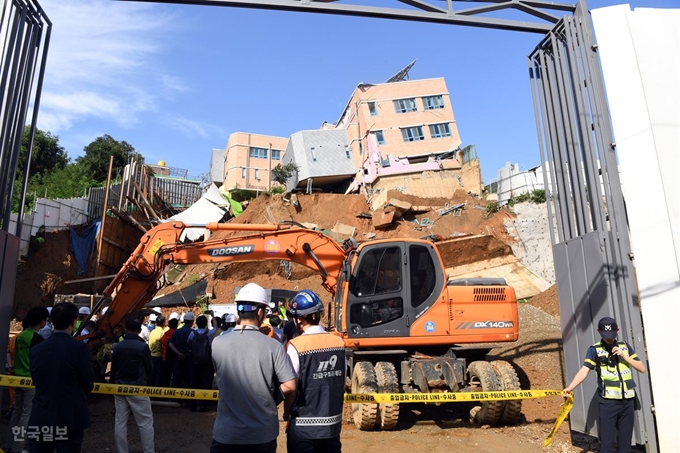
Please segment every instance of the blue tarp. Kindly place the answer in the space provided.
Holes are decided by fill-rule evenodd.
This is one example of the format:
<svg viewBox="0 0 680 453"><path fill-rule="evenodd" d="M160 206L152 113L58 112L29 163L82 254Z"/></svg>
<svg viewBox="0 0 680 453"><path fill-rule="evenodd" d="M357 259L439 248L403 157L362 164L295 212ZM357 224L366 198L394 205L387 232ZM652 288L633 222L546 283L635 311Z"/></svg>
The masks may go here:
<svg viewBox="0 0 680 453"><path fill-rule="evenodd" d="M71 250L78 265L77 273L80 275L86 274L87 270L87 264L94 250L96 242L96 239L101 227L101 219L97 219L84 230L81 232L76 231L73 227L70 227L70 238L69 238Z"/></svg>

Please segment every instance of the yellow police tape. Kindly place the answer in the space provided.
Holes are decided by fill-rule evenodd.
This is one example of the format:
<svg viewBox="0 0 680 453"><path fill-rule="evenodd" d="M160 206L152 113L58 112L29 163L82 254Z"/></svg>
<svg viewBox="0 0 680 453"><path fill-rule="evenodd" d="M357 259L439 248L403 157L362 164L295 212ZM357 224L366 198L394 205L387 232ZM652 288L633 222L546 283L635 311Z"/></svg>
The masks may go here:
<svg viewBox="0 0 680 453"><path fill-rule="evenodd" d="M356 394L345 394L344 401L348 403L438 403L495 401L529 399L542 398L563 395L562 390L517 390L515 391L472 392L412 393ZM100 383L95 383L92 393L101 394L181 399L218 400L220 391L212 390L156 387ZM0 375L0 386L29 388L33 387L31 378L5 375ZM568 414L573 405L573 396L572 395L564 402L560 413L551 432L545 442L546 446L550 444L555 433Z"/></svg>
<svg viewBox="0 0 680 453"><path fill-rule="evenodd" d="M573 393L570 393L563 403L559 414L555 422L551 431L545 440L544 444L547 448L552 442L552 440L559 427L566 418L570 411L573 406L574 402Z"/></svg>

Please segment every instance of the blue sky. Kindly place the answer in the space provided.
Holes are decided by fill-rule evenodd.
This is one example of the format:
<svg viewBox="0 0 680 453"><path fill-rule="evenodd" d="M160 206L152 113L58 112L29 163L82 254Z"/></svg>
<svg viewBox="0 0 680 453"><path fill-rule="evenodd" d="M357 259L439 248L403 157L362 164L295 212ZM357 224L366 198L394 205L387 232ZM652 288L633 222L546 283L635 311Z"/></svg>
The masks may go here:
<svg viewBox="0 0 680 453"><path fill-rule="evenodd" d="M486 183L496 178L496 172L509 160L526 170L540 163L526 58L541 37L535 34L390 20L234 8L123 2L107 0L38 0L54 24L37 127L56 134L72 159L82 155L84 146L105 133L129 143L151 163L163 160L170 166L187 169L194 177L208 171L212 148L224 148L230 133L240 131L287 137L300 130L319 128L323 121L336 122L355 87L360 83L382 83L413 60L418 60L410 74L411 79L445 77L463 145L475 144ZM677 0L639 0L628 2L633 7L677 7ZM590 0L590 9L624 3L619 0ZM353 3L402 7L395 1L371 2L357 0ZM509 14L508 18L530 20L527 16Z"/></svg>

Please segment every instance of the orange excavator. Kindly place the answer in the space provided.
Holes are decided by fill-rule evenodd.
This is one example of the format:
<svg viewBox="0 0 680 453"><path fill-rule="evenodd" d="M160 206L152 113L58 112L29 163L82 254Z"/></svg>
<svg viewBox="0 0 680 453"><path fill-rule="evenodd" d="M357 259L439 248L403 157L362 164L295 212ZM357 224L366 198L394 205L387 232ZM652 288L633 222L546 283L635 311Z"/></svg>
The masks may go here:
<svg viewBox="0 0 680 453"><path fill-rule="evenodd" d="M92 349L120 336L126 318L140 315L162 285L169 265L271 260L287 260L315 270L321 277L323 286L333 296L328 308L327 329L342 336L346 344L348 385L353 393L375 393L520 390L519 381L512 364L504 361L487 362L483 360L489 350L475 345L516 341L518 337L518 313L515 292L503 279L448 279L440 256L433 242L411 238L374 240L358 244L352 238L341 244L322 233L292 222L275 225L210 223L206 225L186 225L180 222L162 223L149 230L103 294L100 304L110 301L104 314L98 305L92 314L101 313L97 331L87 335ZM398 420L399 404L353 404L353 420L359 429L395 429ZM521 402L517 401L490 401L471 410L471 418L480 424L513 423L520 418ZM189 243L180 243L183 230L198 227L211 231L230 231L239 233L232 236Z"/></svg>

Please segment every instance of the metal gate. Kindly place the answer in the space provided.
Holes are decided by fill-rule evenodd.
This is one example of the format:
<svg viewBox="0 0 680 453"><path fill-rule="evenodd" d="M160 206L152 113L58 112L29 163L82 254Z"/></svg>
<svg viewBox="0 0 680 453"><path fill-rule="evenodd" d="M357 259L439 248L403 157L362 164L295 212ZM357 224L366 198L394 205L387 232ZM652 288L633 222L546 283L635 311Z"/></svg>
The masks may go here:
<svg viewBox="0 0 680 453"><path fill-rule="evenodd" d="M615 316L621 330L621 338L631 344L642 360L646 362L642 323L630 245L623 195L620 182L612 130L590 15L584 1L579 1L573 16L565 16L545 37L529 56L529 67L541 156L548 199L548 211L551 229L568 383L582 365L586 350L600 338L596 330L597 321L604 316ZM635 378L641 410L636 411L636 422L633 439L638 444L644 444L650 453L658 450L654 420L651 387L648 375L637 374ZM570 416L572 430L597 435L597 404L595 379L584 381Z"/></svg>
<svg viewBox="0 0 680 453"><path fill-rule="evenodd" d="M30 149L33 142L51 27L51 23L36 1L29 0L0 0L0 269L0 350L6 350L8 340L16 278L23 211L23 206L31 156ZM29 137L30 143L26 159L19 212L16 231L9 232L10 219L15 181L24 129L28 115L32 108L32 113ZM5 356L0 357L0 367L4 370ZM37 71L38 77L37 84L33 83Z"/></svg>

